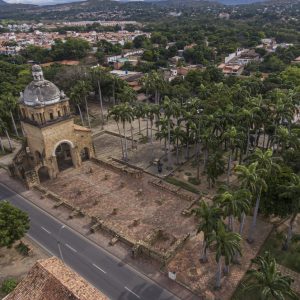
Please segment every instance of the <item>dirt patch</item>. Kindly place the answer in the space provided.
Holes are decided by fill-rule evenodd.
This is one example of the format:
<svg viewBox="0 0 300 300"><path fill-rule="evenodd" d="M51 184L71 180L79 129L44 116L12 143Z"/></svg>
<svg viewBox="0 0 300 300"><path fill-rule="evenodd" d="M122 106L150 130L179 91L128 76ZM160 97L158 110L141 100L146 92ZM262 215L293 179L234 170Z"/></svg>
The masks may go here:
<svg viewBox="0 0 300 300"><path fill-rule="evenodd" d="M215 259L215 249L209 249L208 262L201 264L199 260L202 248L202 234L196 235L189 240L182 250L179 251L168 265L167 268L168 271L176 272L178 281L183 283L191 288L195 293L203 295L208 294L214 294L215 298L225 300L230 299L235 289L249 267L251 263L251 259L257 255L262 245L272 229L272 225L268 223L258 220L256 233L254 237L255 241L254 243L250 245L245 241L249 228L251 222L251 218L247 218L242 243L242 255L239 265L231 265L229 275L222 278L222 286L221 290L217 291L214 290L215 277L217 266ZM238 225L240 224L235 223L235 230L238 230Z"/></svg>
<svg viewBox="0 0 300 300"><path fill-rule="evenodd" d="M29 256L24 256L19 253L14 247L20 242L16 242L14 246L10 249L4 248L0 248L0 286L4 279L11 278L15 278L18 282L25 276L35 263L37 260L50 257L49 255L39 247L28 239L23 237L22 242L25 243L30 249ZM0 298L4 296L0 293Z"/></svg>

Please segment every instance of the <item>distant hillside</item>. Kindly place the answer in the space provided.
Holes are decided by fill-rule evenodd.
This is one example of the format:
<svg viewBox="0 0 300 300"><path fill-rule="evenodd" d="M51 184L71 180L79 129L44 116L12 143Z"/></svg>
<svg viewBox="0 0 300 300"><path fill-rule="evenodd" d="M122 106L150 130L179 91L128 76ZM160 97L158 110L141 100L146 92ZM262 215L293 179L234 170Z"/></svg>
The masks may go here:
<svg viewBox="0 0 300 300"><path fill-rule="evenodd" d="M7 3L2 0L0 0L0 5L7 5Z"/></svg>
<svg viewBox="0 0 300 300"><path fill-rule="evenodd" d="M246 4L250 4L260 2L265 2L270 0L216 0L216 1L225 5L235 5Z"/></svg>

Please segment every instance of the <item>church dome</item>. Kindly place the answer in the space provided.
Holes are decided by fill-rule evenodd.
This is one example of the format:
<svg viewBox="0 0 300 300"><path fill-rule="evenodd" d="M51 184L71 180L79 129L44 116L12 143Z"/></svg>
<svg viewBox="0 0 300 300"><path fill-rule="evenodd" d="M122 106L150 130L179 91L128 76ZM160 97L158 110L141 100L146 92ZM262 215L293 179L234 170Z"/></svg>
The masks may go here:
<svg viewBox="0 0 300 300"><path fill-rule="evenodd" d="M41 106L54 104L59 102L62 98L66 98L65 97L64 93L60 91L56 85L49 81L44 79L42 70L39 65L34 65L32 68L33 81L25 88L24 93L21 93L20 101L29 106Z"/></svg>

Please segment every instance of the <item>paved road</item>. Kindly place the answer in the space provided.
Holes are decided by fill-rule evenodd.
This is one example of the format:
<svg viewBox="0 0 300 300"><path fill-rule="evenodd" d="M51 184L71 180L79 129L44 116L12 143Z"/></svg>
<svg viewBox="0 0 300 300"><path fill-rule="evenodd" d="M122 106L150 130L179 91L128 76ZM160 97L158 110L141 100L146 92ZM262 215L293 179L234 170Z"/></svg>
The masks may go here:
<svg viewBox="0 0 300 300"><path fill-rule="evenodd" d="M74 231L12 190L0 182L0 200L7 200L16 206L29 214L31 220L30 229L28 235L53 255L59 257L63 257L64 262L77 272L94 286L100 290L111 299L130 300L144 299L147 300L163 300L180 299L175 296L152 281L110 254L100 247L86 239L85 237Z"/></svg>

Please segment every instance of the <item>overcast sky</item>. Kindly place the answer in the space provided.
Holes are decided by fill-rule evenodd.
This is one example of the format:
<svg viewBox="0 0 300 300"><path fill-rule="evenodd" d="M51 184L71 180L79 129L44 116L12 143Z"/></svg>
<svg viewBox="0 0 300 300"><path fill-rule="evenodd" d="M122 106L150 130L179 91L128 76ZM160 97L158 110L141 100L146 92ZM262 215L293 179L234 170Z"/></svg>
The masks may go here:
<svg viewBox="0 0 300 300"><path fill-rule="evenodd" d="M81 0L4 0L5 2L10 3L24 3L28 4L28 3L32 4L36 4L40 5L47 4L61 3L68 2L83 1Z"/></svg>

